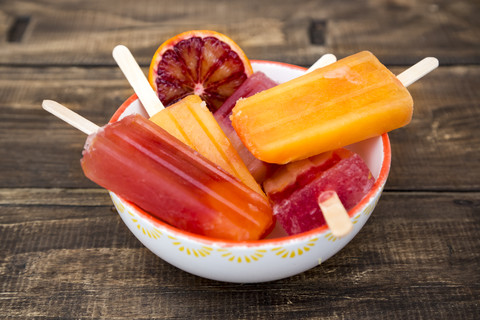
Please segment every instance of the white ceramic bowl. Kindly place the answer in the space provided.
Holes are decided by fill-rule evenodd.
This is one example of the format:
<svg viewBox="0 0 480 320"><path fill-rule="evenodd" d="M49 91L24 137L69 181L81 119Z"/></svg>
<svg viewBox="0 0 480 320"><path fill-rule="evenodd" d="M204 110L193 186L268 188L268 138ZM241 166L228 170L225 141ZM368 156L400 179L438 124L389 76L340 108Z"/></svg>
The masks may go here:
<svg viewBox="0 0 480 320"><path fill-rule="evenodd" d="M293 236L284 236L276 229L265 239L257 241L243 242L225 241L201 236L183 231L169 225L149 215L133 204L122 199L113 193L109 193L121 218L135 236L150 250L159 257L171 264L187 272L203 277L220 281L246 283L271 281L295 275L321 264L340 250L357 234L369 218L379 199L388 176L391 159L390 145L387 133L355 144L347 147L362 157L376 179L376 183L366 197L348 213L354 225L354 229L348 236L341 238L334 237L326 226ZM277 82L283 82L301 75L306 69L282 63L262 61L251 61L255 71L262 71ZM111 121L115 121L126 115L134 113L146 114L136 95L132 95L116 112Z"/></svg>

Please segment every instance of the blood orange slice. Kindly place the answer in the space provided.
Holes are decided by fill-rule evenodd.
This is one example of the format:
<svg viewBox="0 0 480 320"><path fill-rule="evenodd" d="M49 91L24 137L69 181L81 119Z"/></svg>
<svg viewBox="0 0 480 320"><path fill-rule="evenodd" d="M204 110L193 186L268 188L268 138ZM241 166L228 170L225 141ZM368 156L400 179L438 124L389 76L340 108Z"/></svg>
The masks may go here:
<svg viewBox="0 0 480 320"><path fill-rule="evenodd" d="M195 30L182 33L164 42L157 50L151 61L148 78L150 83L165 106L172 104L191 94L195 94L199 96L205 101L212 112L218 109L229 96L253 73L251 65L247 57L238 45L228 37L215 31L201 30Z"/></svg>

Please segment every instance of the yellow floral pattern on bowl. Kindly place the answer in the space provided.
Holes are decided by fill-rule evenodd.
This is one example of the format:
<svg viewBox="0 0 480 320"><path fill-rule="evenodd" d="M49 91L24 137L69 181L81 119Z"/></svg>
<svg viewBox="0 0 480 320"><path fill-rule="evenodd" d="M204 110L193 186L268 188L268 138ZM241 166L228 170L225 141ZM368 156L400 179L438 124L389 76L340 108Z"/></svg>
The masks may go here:
<svg viewBox="0 0 480 320"><path fill-rule="evenodd" d="M210 255L214 250L214 249L208 246L203 246L199 248L197 247L198 248L191 247L186 245L176 237L170 236L167 237L171 240L172 240L172 244L178 248L178 251L184 253L188 255L192 255L195 257L199 258L203 257L204 258Z"/></svg>
<svg viewBox="0 0 480 320"><path fill-rule="evenodd" d="M264 257L267 250L259 249L255 250L252 254L240 254L238 255L234 253L234 252L227 249L221 248L222 249L217 249L217 253L218 251L223 259L224 258L231 262L244 263L242 262L249 263L256 261Z"/></svg>
<svg viewBox="0 0 480 320"><path fill-rule="evenodd" d="M311 249L319 239L318 238L314 238L310 240L307 243L301 247L293 249L289 249L285 247L276 247L271 249L271 251L275 253L275 255L280 257L283 258L295 258L296 256L300 256L310 251Z"/></svg>

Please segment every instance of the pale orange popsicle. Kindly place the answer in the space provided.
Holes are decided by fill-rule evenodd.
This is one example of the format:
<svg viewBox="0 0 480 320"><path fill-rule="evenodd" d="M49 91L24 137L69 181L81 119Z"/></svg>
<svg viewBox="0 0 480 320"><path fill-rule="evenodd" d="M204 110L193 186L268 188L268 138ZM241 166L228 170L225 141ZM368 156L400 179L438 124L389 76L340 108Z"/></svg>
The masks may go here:
<svg viewBox="0 0 480 320"><path fill-rule="evenodd" d="M237 102L232 114L232 123L243 143L258 158L266 162L283 164L295 160L304 159L317 154L342 147L368 138L373 137L403 126L410 122L413 110L413 99L405 87L372 53L364 51L348 57L322 68Z"/></svg>
<svg viewBox="0 0 480 320"><path fill-rule="evenodd" d="M264 194L260 187L251 174L236 150L230 142L206 105L197 95L190 95L180 101L157 113L149 119L158 125L175 137L201 154L214 163L218 165L226 171L236 177L253 190L263 195Z"/></svg>

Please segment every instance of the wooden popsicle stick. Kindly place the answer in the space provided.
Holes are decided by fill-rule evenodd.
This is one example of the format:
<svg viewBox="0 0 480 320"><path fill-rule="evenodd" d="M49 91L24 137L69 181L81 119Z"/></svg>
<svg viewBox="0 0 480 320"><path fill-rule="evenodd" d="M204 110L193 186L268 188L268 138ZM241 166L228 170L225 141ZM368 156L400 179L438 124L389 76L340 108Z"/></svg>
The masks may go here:
<svg viewBox="0 0 480 320"><path fill-rule="evenodd" d="M331 54L325 54L316 61L305 73L306 74L311 72L317 69L324 67L333 63L337 61L335 55Z"/></svg>
<svg viewBox="0 0 480 320"><path fill-rule="evenodd" d="M128 48L123 45L118 45L113 50L112 55L140 100L150 117L154 115L165 108L155 92L149 83L143 72Z"/></svg>
<svg viewBox="0 0 480 320"><path fill-rule="evenodd" d="M95 133L100 128L97 125L64 106L54 101L50 100L43 100L42 107L47 111L61 119L76 128L88 135Z"/></svg>
<svg viewBox="0 0 480 320"><path fill-rule="evenodd" d="M340 200L336 192L329 190L321 193L318 198L318 203L328 226L335 237L342 237L350 233L353 229L353 225L347 212Z"/></svg>
<svg viewBox="0 0 480 320"><path fill-rule="evenodd" d="M404 86L407 87L421 78L435 69L439 66L439 60L433 57L427 57L417 63L401 73L397 77Z"/></svg>

